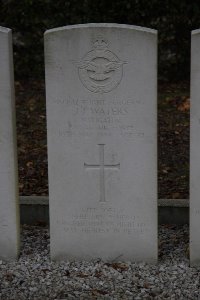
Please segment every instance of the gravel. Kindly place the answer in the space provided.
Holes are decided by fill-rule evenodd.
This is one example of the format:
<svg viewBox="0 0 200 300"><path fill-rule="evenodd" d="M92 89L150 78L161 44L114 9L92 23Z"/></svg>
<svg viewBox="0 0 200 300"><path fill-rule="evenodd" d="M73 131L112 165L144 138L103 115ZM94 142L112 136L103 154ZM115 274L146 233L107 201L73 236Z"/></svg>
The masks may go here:
<svg viewBox="0 0 200 300"><path fill-rule="evenodd" d="M144 263L133 263L127 262L109 263L99 260L91 262L81 261L83 262L51 262L49 254L49 229L45 227L23 225L21 235L22 244L20 257L18 261L7 263L0 260L0 299L18 300L37 299L41 300L50 299L58 300L71 299L79 299L83 300L94 299L132 299L136 300L151 299L185 299L200 299L200 268L194 267L189 267L188 232L188 226L165 225L159 226L159 261L157 265L151 265Z"/></svg>

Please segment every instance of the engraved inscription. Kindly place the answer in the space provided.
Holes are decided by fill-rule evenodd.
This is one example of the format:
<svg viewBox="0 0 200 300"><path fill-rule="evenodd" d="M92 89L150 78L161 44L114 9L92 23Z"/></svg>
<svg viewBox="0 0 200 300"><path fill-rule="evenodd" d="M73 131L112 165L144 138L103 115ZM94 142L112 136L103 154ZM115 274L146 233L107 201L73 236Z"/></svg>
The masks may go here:
<svg viewBox="0 0 200 300"><path fill-rule="evenodd" d="M143 105L142 99L126 98L128 99L118 98L110 99L107 101L99 96L97 99L91 98L77 98L70 96L71 97L56 100L53 102L57 105L61 105L64 110L66 106L69 113L70 111L70 116L73 116L73 122L66 122L63 128L60 128L58 134L61 137L70 137L74 136L89 137L93 136L104 137L108 137L115 134L120 136L126 139L143 138L144 136L144 132L138 128L138 127L134 119L129 117L133 112L138 110L139 106Z"/></svg>
<svg viewBox="0 0 200 300"><path fill-rule="evenodd" d="M104 170L107 169L115 169L115 170L120 168L120 163L116 164L112 164L110 165L106 164L105 166L104 161L104 148L105 144L98 144L99 146L99 164L90 164L84 163L84 167L87 169L99 169L100 173L100 201L98 202L106 202L105 195L105 179Z"/></svg>
<svg viewBox="0 0 200 300"><path fill-rule="evenodd" d="M142 220L138 216L132 215L126 212L121 207L121 209L113 207L87 207L78 212L75 212L64 220L57 220L57 224L63 226L65 232L75 234L85 233L88 234L103 234L107 233L118 234L130 235L137 234L143 235L149 231L148 225Z"/></svg>
<svg viewBox="0 0 200 300"><path fill-rule="evenodd" d="M123 74L123 66L126 62L121 61L112 51L108 50L108 42L102 36L98 36L94 41L93 46L94 46L94 50L89 51L83 58L81 61L75 62L78 68L79 77L84 86L89 90L96 93L105 93L109 92L118 86L122 78Z"/></svg>
<svg viewBox="0 0 200 300"><path fill-rule="evenodd" d="M7 230L8 224L8 219L7 221L6 216L2 215L0 215L0 223L1 231L6 230Z"/></svg>

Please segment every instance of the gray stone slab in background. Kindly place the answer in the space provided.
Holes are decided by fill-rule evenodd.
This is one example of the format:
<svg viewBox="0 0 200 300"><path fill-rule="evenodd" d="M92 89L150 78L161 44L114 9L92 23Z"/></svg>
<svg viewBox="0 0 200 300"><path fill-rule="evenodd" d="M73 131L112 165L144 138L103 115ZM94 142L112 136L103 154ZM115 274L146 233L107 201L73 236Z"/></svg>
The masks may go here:
<svg viewBox="0 0 200 300"><path fill-rule="evenodd" d="M6 28L0 27L0 259L8 260L17 258L19 247L19 218L18 195L17 183L18 185L16 162L16 147L14 107L14 91L13 68L12 45L12 37L11 30Z"/></svg>
<svg viewBox="0 0 200 300"><path fill-rule="evenodd" d="M123 260L155 262L157 258L157 177L156 133L157 123L156 117L157 65L157 36L156 31L150 29L132 26L111 24L86 24L59 28L47 31L45 35L46 84L49 175L50 220L51 236L51 258L56 259L88 259L101 258L107 260Z"/></svg>
<svg viewBox="0 0 200 300"><path fill-rule="evenodd" d="M192 32L191 59L191 100L190 129L190 259L191 265L200 265L200 30L196 30Z"/></svg>

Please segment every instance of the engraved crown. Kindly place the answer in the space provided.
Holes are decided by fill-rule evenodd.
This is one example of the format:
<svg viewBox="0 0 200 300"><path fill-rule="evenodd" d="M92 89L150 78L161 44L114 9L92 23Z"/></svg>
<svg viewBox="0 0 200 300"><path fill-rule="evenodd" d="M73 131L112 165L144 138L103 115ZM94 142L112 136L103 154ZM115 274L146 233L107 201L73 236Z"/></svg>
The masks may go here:
<svg viewBox="0 0 200 300"><path fill-rule="evenodd" d="M98 36L98 37L94 39L93 43L94 47L95 48L100 50L105 49L108 47L108 43L105 38L101 37L103 36Z"/></svg>

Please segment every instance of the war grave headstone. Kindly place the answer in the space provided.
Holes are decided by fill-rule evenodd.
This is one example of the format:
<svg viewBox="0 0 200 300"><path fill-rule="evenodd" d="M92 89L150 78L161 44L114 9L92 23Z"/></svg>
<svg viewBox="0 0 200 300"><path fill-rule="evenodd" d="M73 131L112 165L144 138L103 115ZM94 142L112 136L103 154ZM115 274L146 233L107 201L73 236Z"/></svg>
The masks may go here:
<svg viewBox="0 0 200 300"><path fill-rule="evenodd" d="M14 85L13 66L12 43L12 34L11 29L0 27L0 259L8 260L17 258L19 249L19 218L18 195L18 188L17 190L18 183L17 174L16 151L15 121L14 98Z"/></svg>
<svg viewBox="0 0 200 300"><path fill-rule="evenodd" d="M157 80L157 31L135 26L112 24L85 24L62 27L46 31L45 36L45 57L48 147L51 248L51 257L56 260L67 259L89 260L99 258L110 261L139 261L156 262L157 258L157 175L156 136L157 120L156 116Z"/></svg>
<svg viewBox="0 0 200 300"><path fill-rule="evenodd" d="M191 99L190 122L190 259L191 265L200 265L200 182L199 184L200 176L200 58L199 60L200 52L200 30L193 30L191 37Z"/></svg>

